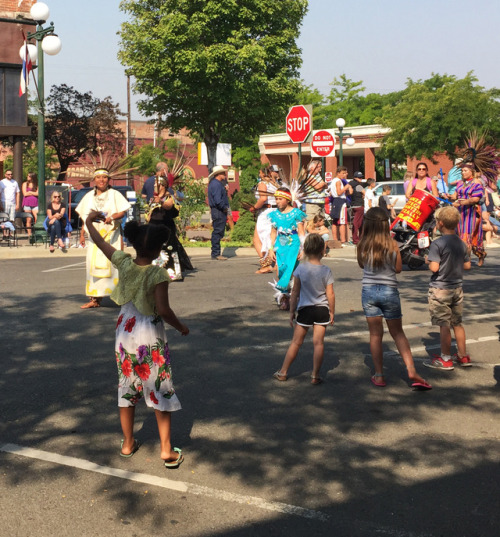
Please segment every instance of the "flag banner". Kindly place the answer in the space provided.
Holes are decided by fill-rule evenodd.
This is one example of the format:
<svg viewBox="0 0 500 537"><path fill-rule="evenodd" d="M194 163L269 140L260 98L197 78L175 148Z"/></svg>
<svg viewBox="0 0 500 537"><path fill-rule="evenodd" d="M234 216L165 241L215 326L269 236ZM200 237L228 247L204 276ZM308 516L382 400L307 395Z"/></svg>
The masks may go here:
<svg viewBox="0 0 500 537"><path fill-rule="evenodd" d="M29 75L32 69L32 64L31 59L29 53L27 42L23 32L22 31L24 40L24 57L23 61L21 74L20 79L19 94L19 98L26 93L28 86L29 79Z"/></svg>

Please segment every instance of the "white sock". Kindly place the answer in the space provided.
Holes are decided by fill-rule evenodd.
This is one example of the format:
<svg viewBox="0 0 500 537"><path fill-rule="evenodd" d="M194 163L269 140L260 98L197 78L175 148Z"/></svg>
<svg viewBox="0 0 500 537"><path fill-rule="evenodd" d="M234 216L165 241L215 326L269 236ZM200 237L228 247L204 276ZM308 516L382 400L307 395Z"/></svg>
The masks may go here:
<svg viewBox="0 0 500 537"><path fill-rule="evenodd" d="M441 357L443 361L449 361L451 360L451 356L450 355L446 355L441 353Z"/></svg>

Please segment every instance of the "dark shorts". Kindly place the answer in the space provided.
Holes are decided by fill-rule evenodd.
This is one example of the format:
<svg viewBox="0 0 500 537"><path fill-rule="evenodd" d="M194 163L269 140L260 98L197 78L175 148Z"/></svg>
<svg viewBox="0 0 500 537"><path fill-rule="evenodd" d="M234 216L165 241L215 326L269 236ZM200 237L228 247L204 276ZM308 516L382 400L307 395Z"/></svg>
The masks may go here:
<svg viewBox="0 0 500 537"><path fill-rule="evenodd" d="M362 290L362 306L366 317L383 317L387 320L401 319L402 315L399 292L397 287L386 285L363 285Z"/></svg>
<svg viewBox="0 0 500 537"><path fill-rule="evenodd" d="M462 287L451 289L441 289L430 286L428 294L429 311L430 311L432 325L437 326L462 326L463 302L463 291Z"/></svg>
<svg viewBox="0 0 500 537"><path fill-rule="evenodd" d="M302 326L309 327L315 325L328 325L330 321L329 307L324 306L307 306L298 310L296 323Z"/></svg>

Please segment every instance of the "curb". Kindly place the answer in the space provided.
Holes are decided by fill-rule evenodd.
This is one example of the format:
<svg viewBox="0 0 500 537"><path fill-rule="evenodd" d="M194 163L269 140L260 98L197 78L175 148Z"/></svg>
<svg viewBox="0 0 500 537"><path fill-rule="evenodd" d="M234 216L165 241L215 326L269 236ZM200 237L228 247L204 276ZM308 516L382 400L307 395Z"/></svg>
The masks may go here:
<svg viewBox="0 0 500 537"><path fill-rule="evenodd" d="M29 259L46 258L63 260L70 258L85 258L87 249L77 248L70 248L64 253L57 249L52 254L47 247L41 245L37 246L27 245L28 246L9 247L6 245L0 248L0 260ZM222 244L222 253L228 257L254 257L257 261L257 255L254 248L244 247L239 248L225 247ZM352 246L347 248L335 249L330 250L328 259L347 257L353 257L355 254L355 250ZM185 247L186 253L191 257L203 257L210 258L210 247ZM126 247L125 251L133 255L134 251L132 247Z"/></svg>

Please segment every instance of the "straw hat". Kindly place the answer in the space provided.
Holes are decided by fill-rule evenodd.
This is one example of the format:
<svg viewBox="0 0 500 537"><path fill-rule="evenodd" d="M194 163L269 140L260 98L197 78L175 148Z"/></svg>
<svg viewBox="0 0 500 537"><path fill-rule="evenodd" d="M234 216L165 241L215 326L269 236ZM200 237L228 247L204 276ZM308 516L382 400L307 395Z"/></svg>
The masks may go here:
<svg viewBox="0 0 500 537"><path fill-rule="evenodd" d="M222 166L219 165L214 167L208 177L210 179L222 173L227 174L227 170Z"/></svg>

